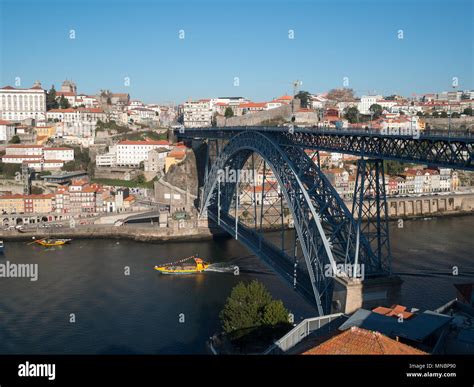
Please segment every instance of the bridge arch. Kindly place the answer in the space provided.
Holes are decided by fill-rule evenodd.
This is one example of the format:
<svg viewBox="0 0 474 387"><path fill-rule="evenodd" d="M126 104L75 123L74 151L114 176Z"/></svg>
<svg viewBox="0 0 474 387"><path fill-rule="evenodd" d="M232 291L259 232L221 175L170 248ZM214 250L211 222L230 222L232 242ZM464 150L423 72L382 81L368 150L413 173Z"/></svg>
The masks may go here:
<svg viewBox="0 0 474 387"><path fill-rule="evenodd" d="M268 261L278 261L279 265L292 271L292 265L285 253L262 242L263 235L241 224L230 215L231 203L238 194L236 182L221 181L222 173L226 168L240 172L253 152L258 154L268 165L276 178L294 221L295 228L306 266L303 272L308 277L300 281L306 289L300 289L308 295L308 282L312 291L312 296L320 314L330 313L331 308L333 280L327 274L330 267L330 273L338 273L337 263L365 263L369 272L375 273L380 269L369 245L363 235L359 235L359 244L355 239L356 224L349 210L325 176L306 153L300 148L280 145L278 139L261 132L249 130L242 132L231 138L214 161L203 186L201 201L201 214L207 213L210 219L220 222L220 226L244 243L257 254ZM288 270L284 270L283 275L287 280L292 280L288 274Z"/></svg>

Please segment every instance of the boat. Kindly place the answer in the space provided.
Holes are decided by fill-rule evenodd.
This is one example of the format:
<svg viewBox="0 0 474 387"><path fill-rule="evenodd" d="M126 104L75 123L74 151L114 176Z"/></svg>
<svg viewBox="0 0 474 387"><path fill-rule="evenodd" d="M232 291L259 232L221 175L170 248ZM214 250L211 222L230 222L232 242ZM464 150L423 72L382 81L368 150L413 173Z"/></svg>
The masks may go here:
<svg viewBox="0 0 474 387"><path fill-rule="evenodd" d="M179 261L170 263L164 264L160 266L155 266L154 269L163 274L173 274L177 275L182 274L191 274L200 273L206 270L210 265L210 264L197 257L192 256L183 259ZM189 263L188 261L194 261Z"/></svg>
<svg viewBox="0 0 474 387"><path fill-rule="evenodd" d="M4 244L3 240L0 240L0 254L3 254L4 252Z"/></svg>
<svg viewBox="0 0 474 387"><path fill-rule="evenodd" d="M71 239L38 239L40 240L35 240L34 242L43 246L46 247L62 246L71 241Z"/></svg>

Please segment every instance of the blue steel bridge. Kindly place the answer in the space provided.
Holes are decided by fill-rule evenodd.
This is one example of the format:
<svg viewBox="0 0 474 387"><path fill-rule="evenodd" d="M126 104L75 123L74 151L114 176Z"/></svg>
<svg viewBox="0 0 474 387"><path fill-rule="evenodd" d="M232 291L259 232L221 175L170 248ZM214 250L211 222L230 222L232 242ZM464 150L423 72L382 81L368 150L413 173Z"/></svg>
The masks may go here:
<svg viewBox="0 0 474 387"><path fill-rule="evenodd" d="M327 275L328 267L340 276L349 276L353 274L340 271L340 264L364 265L366 277L390 276L390 251L383 160L389 160L462 170L474 170L473 155L474 137L464 132L427 131L415 136L399 134L383 134L374 130L352 130L324 128L269 127L176 128L175 133L181 140L204 144L203 178L199 203L200 213L242 243L269 265L305 297L315 304L320 315L331 313L333 278ZM320 169L319 151L334 152L359 156L351 211ZM263 231L265 224L278 224L283 229L285 215L291 215L295 227L294 241L286 247L282 230L280 242ZM249 170L254 174L257 168L263 172L261 186L241 184L221 177L225 169L236 171ZM271 203L265 200L270 183L264 179L270 169L279 184L279 201ZM246 205L240 200L244 188L252 197Z"/></svg>

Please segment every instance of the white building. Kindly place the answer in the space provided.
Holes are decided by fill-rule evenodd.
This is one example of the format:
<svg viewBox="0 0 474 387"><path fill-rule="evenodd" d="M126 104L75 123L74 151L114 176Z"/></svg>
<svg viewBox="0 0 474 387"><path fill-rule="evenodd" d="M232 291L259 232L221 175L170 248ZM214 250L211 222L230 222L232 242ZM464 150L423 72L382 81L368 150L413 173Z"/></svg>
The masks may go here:
<svg viewBox="0 0 474 387"><path fill-rule="evenodd" d="M358 104L358 109L361 114L370 114L370 110L369 109L373 104L377 104L377 100L383 100L382 96L378 95L373 95L375 96L362 96L359 103Z"/></svg>
<svg viewBox="0 0 474 387"><path fill-rule="evenodd" d="M137 141L125 140L118 143L116 148L117 162L117 166L139 166L141 162L148 160L148 155L151 150L156 149L161 147L165 148L169 150L170 148L169 142L165 140L153 141L150 140L146 141Z"/></svg>
<svg viewBox="0 0 474 387"><path fill-rule="evenodd" d="M43 155L45 160L56 160L67 161L73 161L74 159L74 150L70 148L64 147L46 147L44 148L43 149Z"/></svg>
<svg viewBox="0 0 474 387"><path fill-rule="evenodd" d="M185 102L183 107L184 119L184 127L204 127L211 126L212 122L213 113L213 109L212 104L210 99L203 99L196 101L191 101Z"/></svg>
<svg viewBox="0 0 474 387"><path fill-rule="evenodd" d="M19 121L27 119L44 120L46 112L46 92L42 87L38 80L30 89L23 89L7 86L0 89L0 119L7 120L15 120Z"/></svg>
<svg viewBox="0 0 474 387"><path fill-rule="evenodd" d="M64 147L50 148L52 147L44 147L40 145L26 145L16 144L7 146L5 150L5 156L2 157L2 162L9 163L20 164L24 162L45 162L54 161L57 163L61 163L74 160L74 153L73 149Z"/></svg>
<svg viewBox="0 0 474 387"><path fill-rule="evenodd" d="M117 150L115 146L111 147L109 147L109 151L107 153L98 155L96 157L96 166L99 167L112 167L116 166L117 162Z"/></svg>
<svg viewBox="0 0 474 387"><path fill-rule="evenodd" d="M164 170L166 162L166 158L169 152L169 149L163 148L152 149L149 153L147 160L144 161L144 172L160 172Z"/></svg>
<svg viewBox="0 0 474 387"><path fill-rule="evenodd" d="M46 114L48 121L63 122L67 123L82 122L89 122L95 124L98 120L105 121L107 117L104 111L100 108L78 108L76 109L70 108L66 109L53 109L49 110Z"/></svg>
<svg viewBox="0 0 474 387"><path fill-rule="evenodd" d="M16 133L16 124L12 122L3 120L0 120L0 141L9 142L11 139Z"/></svg>

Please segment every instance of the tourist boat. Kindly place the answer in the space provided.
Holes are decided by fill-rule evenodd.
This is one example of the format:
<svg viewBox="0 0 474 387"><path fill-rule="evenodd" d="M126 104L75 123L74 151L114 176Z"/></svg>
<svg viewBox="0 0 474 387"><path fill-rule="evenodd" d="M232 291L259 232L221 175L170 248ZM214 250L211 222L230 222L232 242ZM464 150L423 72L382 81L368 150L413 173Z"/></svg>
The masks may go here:
<svg viewBox="0 0 474 387"><path fill-rule="evenodd" d="M4 252L4 243L1 239L0 241L0 254L3 254Z"/></svg>
<svg viewBox="0 0 474 387"><path fill-rule="evenodd" d="M61 246L71 241L71 239L41 239L33 241L45 247L47 247Z"/></svg>
<svg viewBox="0 0 474 387"><path fill-rule="evenodd" d="M156 266L153 268L163 274L190 274L199 273L205 271L210 265L210 264L195 256L190 256L192 257L185 258L179 261L171 263L160 265L162 266ZM195 261L193 262L188 262L189 261Z"/></svg>

